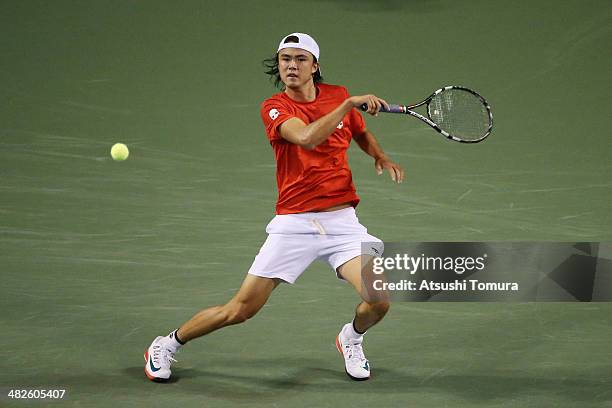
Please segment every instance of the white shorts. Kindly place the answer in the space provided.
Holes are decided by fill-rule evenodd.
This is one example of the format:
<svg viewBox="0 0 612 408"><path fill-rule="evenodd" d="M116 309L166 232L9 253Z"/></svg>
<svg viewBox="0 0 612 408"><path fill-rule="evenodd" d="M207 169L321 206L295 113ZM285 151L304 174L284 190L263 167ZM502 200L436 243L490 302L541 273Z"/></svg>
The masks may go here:
<svg viewBox="0 0 612 408"><path fill-rule="evenodd" d="M294 283L297 279L312 262L318 259L327 262L339 276L336 269L351 259L364 254L375 256L381 256L385 247L381 240L367 233L367 229L360 224L353 207L343 209L329 212L316 212L282 215L276 215L267 226L266 231L269 235L255 259L248 273L254 275L269 278L278 278L289 283Z"/></svg>

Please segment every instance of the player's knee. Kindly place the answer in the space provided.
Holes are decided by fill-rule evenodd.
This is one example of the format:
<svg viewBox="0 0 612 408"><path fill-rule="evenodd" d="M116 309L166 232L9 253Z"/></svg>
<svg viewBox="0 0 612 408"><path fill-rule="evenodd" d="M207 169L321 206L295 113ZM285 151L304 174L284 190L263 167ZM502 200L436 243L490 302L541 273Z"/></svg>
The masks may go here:
<svg viewBox="0 0 612 408"><path fill-rule="evenodd" d="M256 314L259 309L243 303L239 303L237 304L229 305L229 308L227 318L229 324L235 324L242 323L251 318Z"/></svg>
<svg viewBox="0 0 612 408"><path fill-rule="evenodd" d="M369 303L369 305L372 311L378 315L382 317L383 316L387 313L390 307L390 303L387 301L376 301L378 302Z"/></svg>
<svg viewBox="0 0 612 408"><path fill-rule="evenodd" d="M231 308L228 313L227 318L229 324L237 324L245 322L249 317L247 313L242 309L238 307L239 308Z"/></svg>

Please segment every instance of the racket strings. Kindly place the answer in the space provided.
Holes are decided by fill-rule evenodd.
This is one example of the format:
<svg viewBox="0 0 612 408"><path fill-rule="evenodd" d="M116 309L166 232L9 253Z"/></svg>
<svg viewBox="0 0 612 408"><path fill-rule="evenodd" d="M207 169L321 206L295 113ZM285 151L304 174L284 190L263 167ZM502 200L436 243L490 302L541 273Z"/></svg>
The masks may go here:
<svg viewBox="0 0 612 408"><path fill-rule="evenodd" d="M491 125L491 121L488 110L479 97L467 91L460 89L449 89L441 92L433 97L429 103L428 112L431 119L443 130L452 135L464 140L477 140L485 136L490 129Z"/></svg>

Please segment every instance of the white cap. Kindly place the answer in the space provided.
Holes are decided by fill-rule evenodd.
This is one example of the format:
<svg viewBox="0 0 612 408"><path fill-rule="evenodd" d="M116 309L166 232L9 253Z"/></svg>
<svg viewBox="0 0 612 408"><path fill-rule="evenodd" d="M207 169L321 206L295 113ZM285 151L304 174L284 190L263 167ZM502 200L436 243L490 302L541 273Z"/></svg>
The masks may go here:
<svg viewBox="0 0 612 408"><path fill-rule="evenodd" d="M278 48L277 53L282 49L289 48L296 48L300 49L305 50L313 54L317 61L319 60L319 47L315 40L311 36L307 34L301 33L293 33L284 37L281 41ZM297 37L299 42L289 42L285 43L288 37L292 36Z"/></svg>

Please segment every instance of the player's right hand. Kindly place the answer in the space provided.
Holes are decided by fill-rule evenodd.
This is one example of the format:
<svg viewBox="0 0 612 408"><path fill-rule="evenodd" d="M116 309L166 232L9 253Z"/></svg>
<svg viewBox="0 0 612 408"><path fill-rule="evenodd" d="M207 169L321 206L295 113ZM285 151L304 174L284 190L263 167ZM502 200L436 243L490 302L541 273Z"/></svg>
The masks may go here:
<svg viewBox="0 0 612 408"><path fill-rule="evenodd" d="M374 116L378 116L377 115L383 105L388 111L389 107L387 102L381 98L377 97L378 96L371 94L367 94L369 95L352 96L348 99L351 104L356 108L361 108L362 105L367 104L367 108L366 112Z"/></svg>

